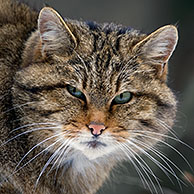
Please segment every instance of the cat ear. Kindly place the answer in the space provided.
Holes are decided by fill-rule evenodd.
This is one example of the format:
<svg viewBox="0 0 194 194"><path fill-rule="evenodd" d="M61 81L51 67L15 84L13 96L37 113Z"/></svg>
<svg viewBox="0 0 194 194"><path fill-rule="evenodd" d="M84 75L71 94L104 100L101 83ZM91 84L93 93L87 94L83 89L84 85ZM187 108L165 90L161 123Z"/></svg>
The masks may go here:
<svg viewBox="0 0 194 194"><path fill-rule="evenodd" d="M167 26L162 27L157 30L149 35L133 47L133 53L134 51L138 57L144 62L152 65L153 64L155 68L156 66L158 76L162 79L166 80L167 68L167 63L171 56L176 46L178 39L178 34L177 29L175 26L171 25L167 25Z"/></svg>
<svg viewBox="0 0 194 194"><path fill-rule="evenodd" d="M49 7L44 7L40 12L38 20L38 29L42 46L42 55L53 55L53 54L61 56L62 55L67 55L71 53L73 49L77 46L77 42L75 37L70 28L65 22L59 14L53 9Z"/></svg>

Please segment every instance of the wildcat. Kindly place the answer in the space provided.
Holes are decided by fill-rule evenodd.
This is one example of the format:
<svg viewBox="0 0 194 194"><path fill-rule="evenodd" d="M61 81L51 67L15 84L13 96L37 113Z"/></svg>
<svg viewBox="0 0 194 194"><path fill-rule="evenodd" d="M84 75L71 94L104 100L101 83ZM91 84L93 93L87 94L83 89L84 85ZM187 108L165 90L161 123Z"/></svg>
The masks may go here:
<svg viewBox="0 0 194 194"><path fill-rule="evenodd" d="M63 19L53 8L45 7L38 13L25 5L11 0L0 0L0 109L0 193L30 193L42 194L59 193L72 194L94 194L108 177L111 169L118 163L127 160L133 164L138 160L137 155L144 154L159 142L161 142L173 124L176 112L176 100L172 92L167 85L168 62L175 48L178 38L176 26L170 25L162 27L148 35L141 33L137 30L110 23L98 24L94 22L86 22L67 19ZM142 172L137 170L141 176Z"/></svg>

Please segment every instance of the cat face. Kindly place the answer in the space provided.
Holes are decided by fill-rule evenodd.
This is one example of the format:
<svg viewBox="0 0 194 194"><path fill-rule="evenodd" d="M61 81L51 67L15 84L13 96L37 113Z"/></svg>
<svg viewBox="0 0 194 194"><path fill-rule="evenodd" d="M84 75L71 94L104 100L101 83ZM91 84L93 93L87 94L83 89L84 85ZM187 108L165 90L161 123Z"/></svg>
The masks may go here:
<svg viewBox="0 0 194 194"><path fill-rule="evenodd" d="M27 43L23 59L23 65L20 71L17 72L13 89L14 103L17 105L24 105L18 110L20 117L21 124L30 126L32 131L30 137L32 138L44 148L58 155L63 158L74 152L79 152L91 160L111 155L115 155L119 158L130 157L134 157L136 153L142 152L161 140L163 134L167 132L172 125L174 120L176 109L176 102L171 90L166 86L167 63L174 49L177 42L177 29L173 26L166 26L159 29L148 36L131 29L123 29L119 26L106 24L100 25L69 20L65 21L51 8L44 8L39 15L38 30L31 37Z"/></svg>

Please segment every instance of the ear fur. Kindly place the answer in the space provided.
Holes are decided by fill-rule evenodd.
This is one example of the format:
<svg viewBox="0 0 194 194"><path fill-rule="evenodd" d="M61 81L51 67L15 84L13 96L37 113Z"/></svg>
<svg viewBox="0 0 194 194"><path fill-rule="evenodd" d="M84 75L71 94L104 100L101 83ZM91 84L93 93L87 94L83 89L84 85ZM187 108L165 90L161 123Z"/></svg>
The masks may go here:
<svg viewBox="0 0 194 194"><path fill-rule="evenodd" d="M178 32L176 27L172 25L169 25L162 27L152 33L138 43L133 47L133 52L143 61L151 65L155 65L155 66L158 70L158 75L165 79L167 71L167 64L176 46L178 39Z"/></svg>
<svg viewBox="0 0 194 194"><path fill-rule="evenodd" d="M61 55L66 55L70 52L77 46L77 42L75 37L70 28L65 22L59 14L53 9L49 7L44 7L40 12L38 20L38 29L42 45L42 55L48 55L53 54L61 56Z"/></svg>

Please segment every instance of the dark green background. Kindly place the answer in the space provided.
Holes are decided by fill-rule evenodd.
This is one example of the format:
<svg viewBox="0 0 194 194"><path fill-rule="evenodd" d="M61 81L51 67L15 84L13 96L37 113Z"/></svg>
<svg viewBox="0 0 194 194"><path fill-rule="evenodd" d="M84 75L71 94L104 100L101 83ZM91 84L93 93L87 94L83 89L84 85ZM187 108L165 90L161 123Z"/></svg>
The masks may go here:
<svg viewBox="0 0 194 194"><path fill-rule="evenodd" d="M178 26L179 34L179 42L177 48L170 61L169 66L169 79L168 83L175 93L179 102L179 107L176 124L174 129L180 138L185 142L193 147L194 147L194 79L194 0L95 0L41 0L21 0L33 6L41 8L44 4L48 4L54 8L64 17L73 19L94 20L98 22L113 22L118 23L138 29L144 32L149 33L162 26L168 24L175 24ZM98 193L99 194L147 194L149 192L142 188L142 184L136 174L130 163L125 163L116 169L112 175L112 179L108 181ZM183 186L182 191L178 186L174 178L175 186L169 180L153 163L148 160L146 160L153 169L157 176L161 179L161 183L165 194L194 194L194 189L190 186ZM161 148L168 156L175 163L184 171L187 171L194 174L183 159L179 156L171 149ZM194 152L185 146L171 142L175 147L182 152L194 169ZM181 178L183 176L179 173L178 173Z"/></svg>

